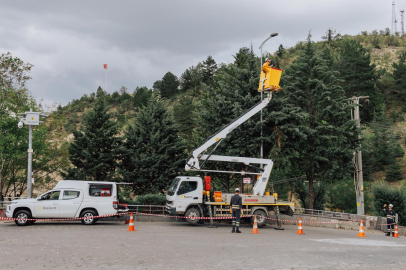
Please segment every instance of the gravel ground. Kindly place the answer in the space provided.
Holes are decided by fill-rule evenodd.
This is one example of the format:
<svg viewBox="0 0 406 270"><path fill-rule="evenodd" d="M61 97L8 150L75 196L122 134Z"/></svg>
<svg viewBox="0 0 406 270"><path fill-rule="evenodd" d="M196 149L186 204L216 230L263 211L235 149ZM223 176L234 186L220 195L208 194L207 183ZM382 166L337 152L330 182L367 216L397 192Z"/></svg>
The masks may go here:
<svg viewBox="0 0 406 270"><path fill-rule="evenodd" d="M278 231L269 226L259 229L259 235L251 235L252 228L249 223L242 226L242 234L232 234L230 225L222 223L217 228L209 229L207 225L191 226L182 222L135 222L136 232L128 232L124 222L100 222L93 226L86 226L78 222L38 222L31 226L20 227L8 221L0 223L0 269L156 269L296 269L395 269L406 269L406 237L396 238L386 237L381 233L366 232L367 238L358 238L356 231L309 227L304 227L305 235L296 235L297 226L285 226L283 231Z"/></svg>

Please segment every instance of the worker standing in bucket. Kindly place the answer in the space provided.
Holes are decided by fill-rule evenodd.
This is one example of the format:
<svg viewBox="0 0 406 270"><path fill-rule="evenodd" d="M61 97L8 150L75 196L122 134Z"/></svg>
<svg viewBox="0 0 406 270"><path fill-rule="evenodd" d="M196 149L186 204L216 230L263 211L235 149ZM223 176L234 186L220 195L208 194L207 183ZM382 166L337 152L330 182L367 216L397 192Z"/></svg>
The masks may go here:
<svg viewBox="0 0 406 270"><path fill-rule="evenodd" d="M266 61L263 65L264 66L275 67L275 63L274 60L267 58L266 58L265 62Z"/></svg>
<svg viewBox="0 0 406 270"><path fill-rule="evenodd" d="M392 235L394 234L394 230L393 232L396 217L396 213L393 209L393 205L391 204L390 203L387 211L386 208L386 203L383 210L385 211L385 212L387 216L387 225L388 231L386 234L386 236L390 236L392 231Z"/></svg>
<svg viewBox="0 0 406 270"><path fill-rule="evenodd" d="M242 199L239 195L240 191L239 188L236 188L235 191L235 195L231 198L230 205L230 206L232 213L233 220L232 223L233 226L232 233L241 233L241 231L239 229L241 213L242 213Z"/></svg>

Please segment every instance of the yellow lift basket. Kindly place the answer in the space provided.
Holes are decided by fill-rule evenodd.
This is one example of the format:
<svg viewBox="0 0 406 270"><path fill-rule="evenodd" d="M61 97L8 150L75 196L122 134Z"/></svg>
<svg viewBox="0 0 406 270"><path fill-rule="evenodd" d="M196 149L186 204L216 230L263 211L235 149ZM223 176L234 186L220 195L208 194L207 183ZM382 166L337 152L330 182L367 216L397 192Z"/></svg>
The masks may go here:
<svg viewBox="0 0 406 270"><path fill-rule="evenodd" d="M267 66L263 66L261 69L261 72L259 86L258 91L270 91L277 92L281 90L283 89L279 86L281 75L283 70L281 69L271 67ZM263 85L264 83L263 88L262 87L262 83Z"/></svg>

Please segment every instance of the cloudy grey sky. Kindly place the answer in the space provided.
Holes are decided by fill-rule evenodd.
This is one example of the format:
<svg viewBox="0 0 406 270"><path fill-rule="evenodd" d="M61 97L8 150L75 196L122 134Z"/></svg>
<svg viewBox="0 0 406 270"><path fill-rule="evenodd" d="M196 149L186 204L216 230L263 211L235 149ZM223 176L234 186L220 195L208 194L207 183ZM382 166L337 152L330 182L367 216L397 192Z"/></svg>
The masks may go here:
<svg viewBox="0 0 406 270"><path fill-rule="evenodd" d="M104 0L73 0L65 1L51 0L47 1L17 0L10 1L2 0L1 4L2 14L0 18L0 53L9 52L34 66L31 74L33 78L27 85L36 99L43 99L46 104L57 102L63 105L72 100L96 91L98 85L105 87L105 71L102 64L108 64L107 92L113 92L125 85L131 92L138 86L150 87L169 70L179 77L185 69L204 60L210 54L218 62L233 62L233 56L240 47L249 46L252 40L256 54L260 54L258 47L272 32L278 32L279 36L268 41L264 48L272 53L279 45L292 46L305 39L310 29L314 40L319 40L330 26L344 34L355 35L364 30L391 28L392 0L261 0L163 0L159 1L121 0L110 1ZM396 5L398 10L406 5L406 0L397 0ZM400 12L396 13L400 22Z"/></svg>

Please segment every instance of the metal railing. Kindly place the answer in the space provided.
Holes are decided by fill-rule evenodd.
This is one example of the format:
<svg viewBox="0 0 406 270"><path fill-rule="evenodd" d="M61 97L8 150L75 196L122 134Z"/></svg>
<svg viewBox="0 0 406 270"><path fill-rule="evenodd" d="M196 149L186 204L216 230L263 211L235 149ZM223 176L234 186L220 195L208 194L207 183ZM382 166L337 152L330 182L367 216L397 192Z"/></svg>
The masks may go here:
<svg viewBox="0 0 406 270"><path fill-rule="evenodd" d="M165 209L165 205L128 205L129 211L133 211L142 213L157 214L166 214Z"/></svg>
<svg viewBox="0 0 406 270"><path fill-rule="evenodd" d="M338 212L329 211L321 210L309 209L299 208L295 208L295 214L302 214L320 217L331 218L346 219L351 220L351 215L355 215L354 214Z"/></svg>

